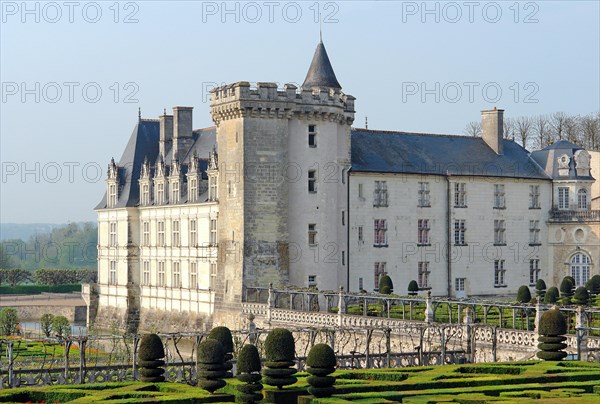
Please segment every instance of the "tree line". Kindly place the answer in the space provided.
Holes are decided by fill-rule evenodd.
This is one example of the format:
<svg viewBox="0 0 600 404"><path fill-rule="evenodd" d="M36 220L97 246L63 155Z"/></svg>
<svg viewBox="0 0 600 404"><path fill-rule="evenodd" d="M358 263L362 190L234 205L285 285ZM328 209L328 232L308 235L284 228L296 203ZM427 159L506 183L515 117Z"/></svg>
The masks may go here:
<svg viewBox="0 0 600 404"><path fill-rule="evenodd" d="M523 116L504 119L504 138L514 140L526 149L533 150L542 149L560 140L566 140L578 145L587 150L593 150L600 151L600 111L586 115L570 115L564 112L557 112L550 114L542 114L534 116ZM464 128L464 134L471 136L481 136L482 130L481 121L472 121Z"/></svg>
<svg viewBox="0 0 600 404"><path fill-rule="evenodd" d="M97 269L70 269L48 268L38 269L33 272L18 268L0 269L0 287L4 284L13 287L17 285L31 283L33 282L39 285L47 285L51 286L72 284L89 283L95 283L97 279Z"/></svg>

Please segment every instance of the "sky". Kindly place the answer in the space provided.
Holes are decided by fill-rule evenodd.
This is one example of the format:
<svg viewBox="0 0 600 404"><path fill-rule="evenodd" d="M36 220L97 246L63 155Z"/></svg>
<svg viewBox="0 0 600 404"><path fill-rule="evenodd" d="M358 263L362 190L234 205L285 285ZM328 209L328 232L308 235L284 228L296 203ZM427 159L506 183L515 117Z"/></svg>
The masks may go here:
<svg viewBox="0 0 600 404"><path fill-rule="evenodd" d="M240 81L302 84L322 30L323 40L343 91L356 97L356 127L363 127L367 116L369 128L430 133L461 134L468 122L479 120L481 109L505 108L505 118L561 111L571 114L586 114L600 110L600 1L460 1L456 2L368 1L258 1L254 2L190 1L101 1L43 2L1 1L0 78L2 89L0 108L0 223L64 223L70 221L96 221L95 207L104 194L106 172L111 156L118 160L137 121L139 108L144 118L154 118L178 105L194 107L194 129L212 126L207 92L214 86Z"/></svg>

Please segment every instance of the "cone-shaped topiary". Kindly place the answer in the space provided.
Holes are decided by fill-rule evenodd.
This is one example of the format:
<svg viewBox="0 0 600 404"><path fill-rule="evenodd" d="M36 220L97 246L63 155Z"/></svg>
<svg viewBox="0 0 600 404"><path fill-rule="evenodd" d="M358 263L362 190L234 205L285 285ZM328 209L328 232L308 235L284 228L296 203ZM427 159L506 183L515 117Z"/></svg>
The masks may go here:
<svg viewBox="0 0 600 404"><path fill-rule="evenodd" d="M581 286L581 287L577 288L572 299L572 302L577 305L588 305L589 295L588 291L585 287Z"/></svg>
<svg viewBox="0 0 600 404"><path fill-rule="evenodd" d="M536 295L539 299L540 302L544 299L547 287L543 279L538 279L535 286L536 294Z"/></svg>
<svg viewBox="0 0 600 404"><path fill-rule="evenodd" d="M337 365L336 357L332 348L325 344L316 344L311 349L307 358L306 364L308 367L307 372L312 375L306 379L310 386L307 391L317 398L326 397L330 397L335 391L334 385L336 378L328 375L334 372Z"/></svg>
<svg viewBox="0 0 600 404"><path fill-rule="evenodd" d="M226 369L228 372L225 378L229 378L233 377L231 370L233 366L231 360L233 357L234 346L231 332L229 328L223 326L219 326L212 329L207 338L218 340L222 344L225 351L225 357L224 357Z"/></svg>
<svg viewBox="0 0 600 404"><path fill-rule="evenodd" d="M412 296L417 295L417 293L419 289L418 283L414 280L411 280L408 285L408 294Z"/></svg>
<svg viewBox="0 0 600 404"><path fill-rule="evenodd" d="M559 297L559 292L558 288L554 287L550 287L546 292L545 296L544 297L544 303L549 304L551 304L556 303Z"/></svg>
<svg viewBox="0 0 600 404"><path fill-rule="evenodd" d="M218 340L207 338L198 345L198 350L197 354L199 371L198 372L198 386L212 394L218 389L223 387L227 384L223 379L227 374L226 366L224 362L225 352L222 344Z"/></svg>
<svg viewBox="0 0 600 404"><path fill-rule="evenodd" d="M380 278L379 283L379 293L384 294L391 294L393 291L393 283L391 279L388 275L385 275Z"/></svg>
<svg viewBox="0 0 600 404"><path fill-rule="evenodd" d="M564 359L568 354L563 350L568 346L563 342L567 340L564 335L567 330L567 324L566 320L562 314L558 309L554 308L543 313L540 320L539 333L538 342L539 340L538 348L541 350L536 354L538 358L551 361L556 361Z"/></svg>
<svg viewBox="0 0 600 404"><path fill-rule="evenodd" d="M519 287L517 294L517 301L521 303L529 303L531 300L531 293L529 287L525 285L523 285Z"/></svg>
<svg viewBox="0 0 600 404"><path fill-rule="evenodd" d="M265 341L266 369L263 370L264 379L264 383L271 386L275 386L279 389L285 386L290 385L295 383L297 379L293 375L298 371L294 368L290 367L294 365L295 353L295 344L293 336L289 330L281 328L275 328L269 332Z"/></svg>
<svg viewBox="0 0 600 404"><path fill-rule="evenodd" d="M246 384L236 386L236 388L239 392L236 398L236 401L242 403L254 403L262 400L262 395L261 391L263 387L260 382L261 380L261 362L257 348L253 345L247 344L241 350L238 356L237 365L237 379Z"/></svg>
<svg viewBox="0 0 600 404"><path fill-rule="evenodd" d="M571 301L571 297L573 296L574 282L572 277L568 276L564 277L561 283L560 288L561 304L569 304Z"/></svg>
<svg viewBox="0 0 600 404"><path fill-rule="evenodd" d="M139 371L141 381L146 382L164 382L165 380L163 375L165 371L163 367L165 362L161 359L165 357L164 347L162 341L158 335L154 334L146 334L141 339L138 351L138 364L140 367Z"/></svg>
<svg viewBox="0 0 600 404"><path fill-rule="evenodd" d="M595 297L599 295L600 295L600 275L595 275L587 281L585 286L588 291L589 291L590 297Z"/></svg>

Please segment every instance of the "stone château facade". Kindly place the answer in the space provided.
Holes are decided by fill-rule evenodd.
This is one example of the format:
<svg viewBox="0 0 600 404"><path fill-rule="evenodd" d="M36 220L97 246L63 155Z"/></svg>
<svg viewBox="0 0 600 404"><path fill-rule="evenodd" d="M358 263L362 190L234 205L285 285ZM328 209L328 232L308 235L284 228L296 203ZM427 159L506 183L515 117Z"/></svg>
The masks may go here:
<svg viewBox="0 0 600 404"><path fill-rule="evenodd" d="M600 271L600 212L592 208L594 178L599 176L599 158L564 140L531 154L513 141L503 139L503 110L482 111L482 138L381 131L352 128L355 114L354 97L342 92L323 44L319 43L302 88L287 83L281 90L273 83L238 82L212 90L210 108L215 127L193 130L191 107L174 107L172 115L165 113L156 120L140 118L120 160L109 163L106 194L97 207L99 234L97 293L100 313L117 313L135 327L145 312L177 312L199 317L220 314L237 316L245 287L288 286L374 291L381 275L387 272L401 294L412 278L435 295L465 296L513 294L521 284L533 285L539 277L554 285L565 275L573 273L579 284Z"/></svg>

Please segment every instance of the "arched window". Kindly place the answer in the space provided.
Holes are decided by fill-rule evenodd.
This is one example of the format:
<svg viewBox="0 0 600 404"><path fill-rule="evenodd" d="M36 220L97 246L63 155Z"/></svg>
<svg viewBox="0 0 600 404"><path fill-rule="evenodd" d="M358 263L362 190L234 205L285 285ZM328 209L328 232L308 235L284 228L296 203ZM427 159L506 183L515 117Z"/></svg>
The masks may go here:
<svg viewBox="0 0 600 404"><path fill-rule="evenodd" d="M587 209L587 192L585 189L581 188L578 192L578 208L581 209Z"/></svg>
<svg viewBox="0 0 600 404"><path fill-rule="evenodd" d="M577 287L585 285L589 278L590 270L590 258L586 255L582 253L578 253L573 255L570 262L570 271L571 275L574 279Z"/></svg>

